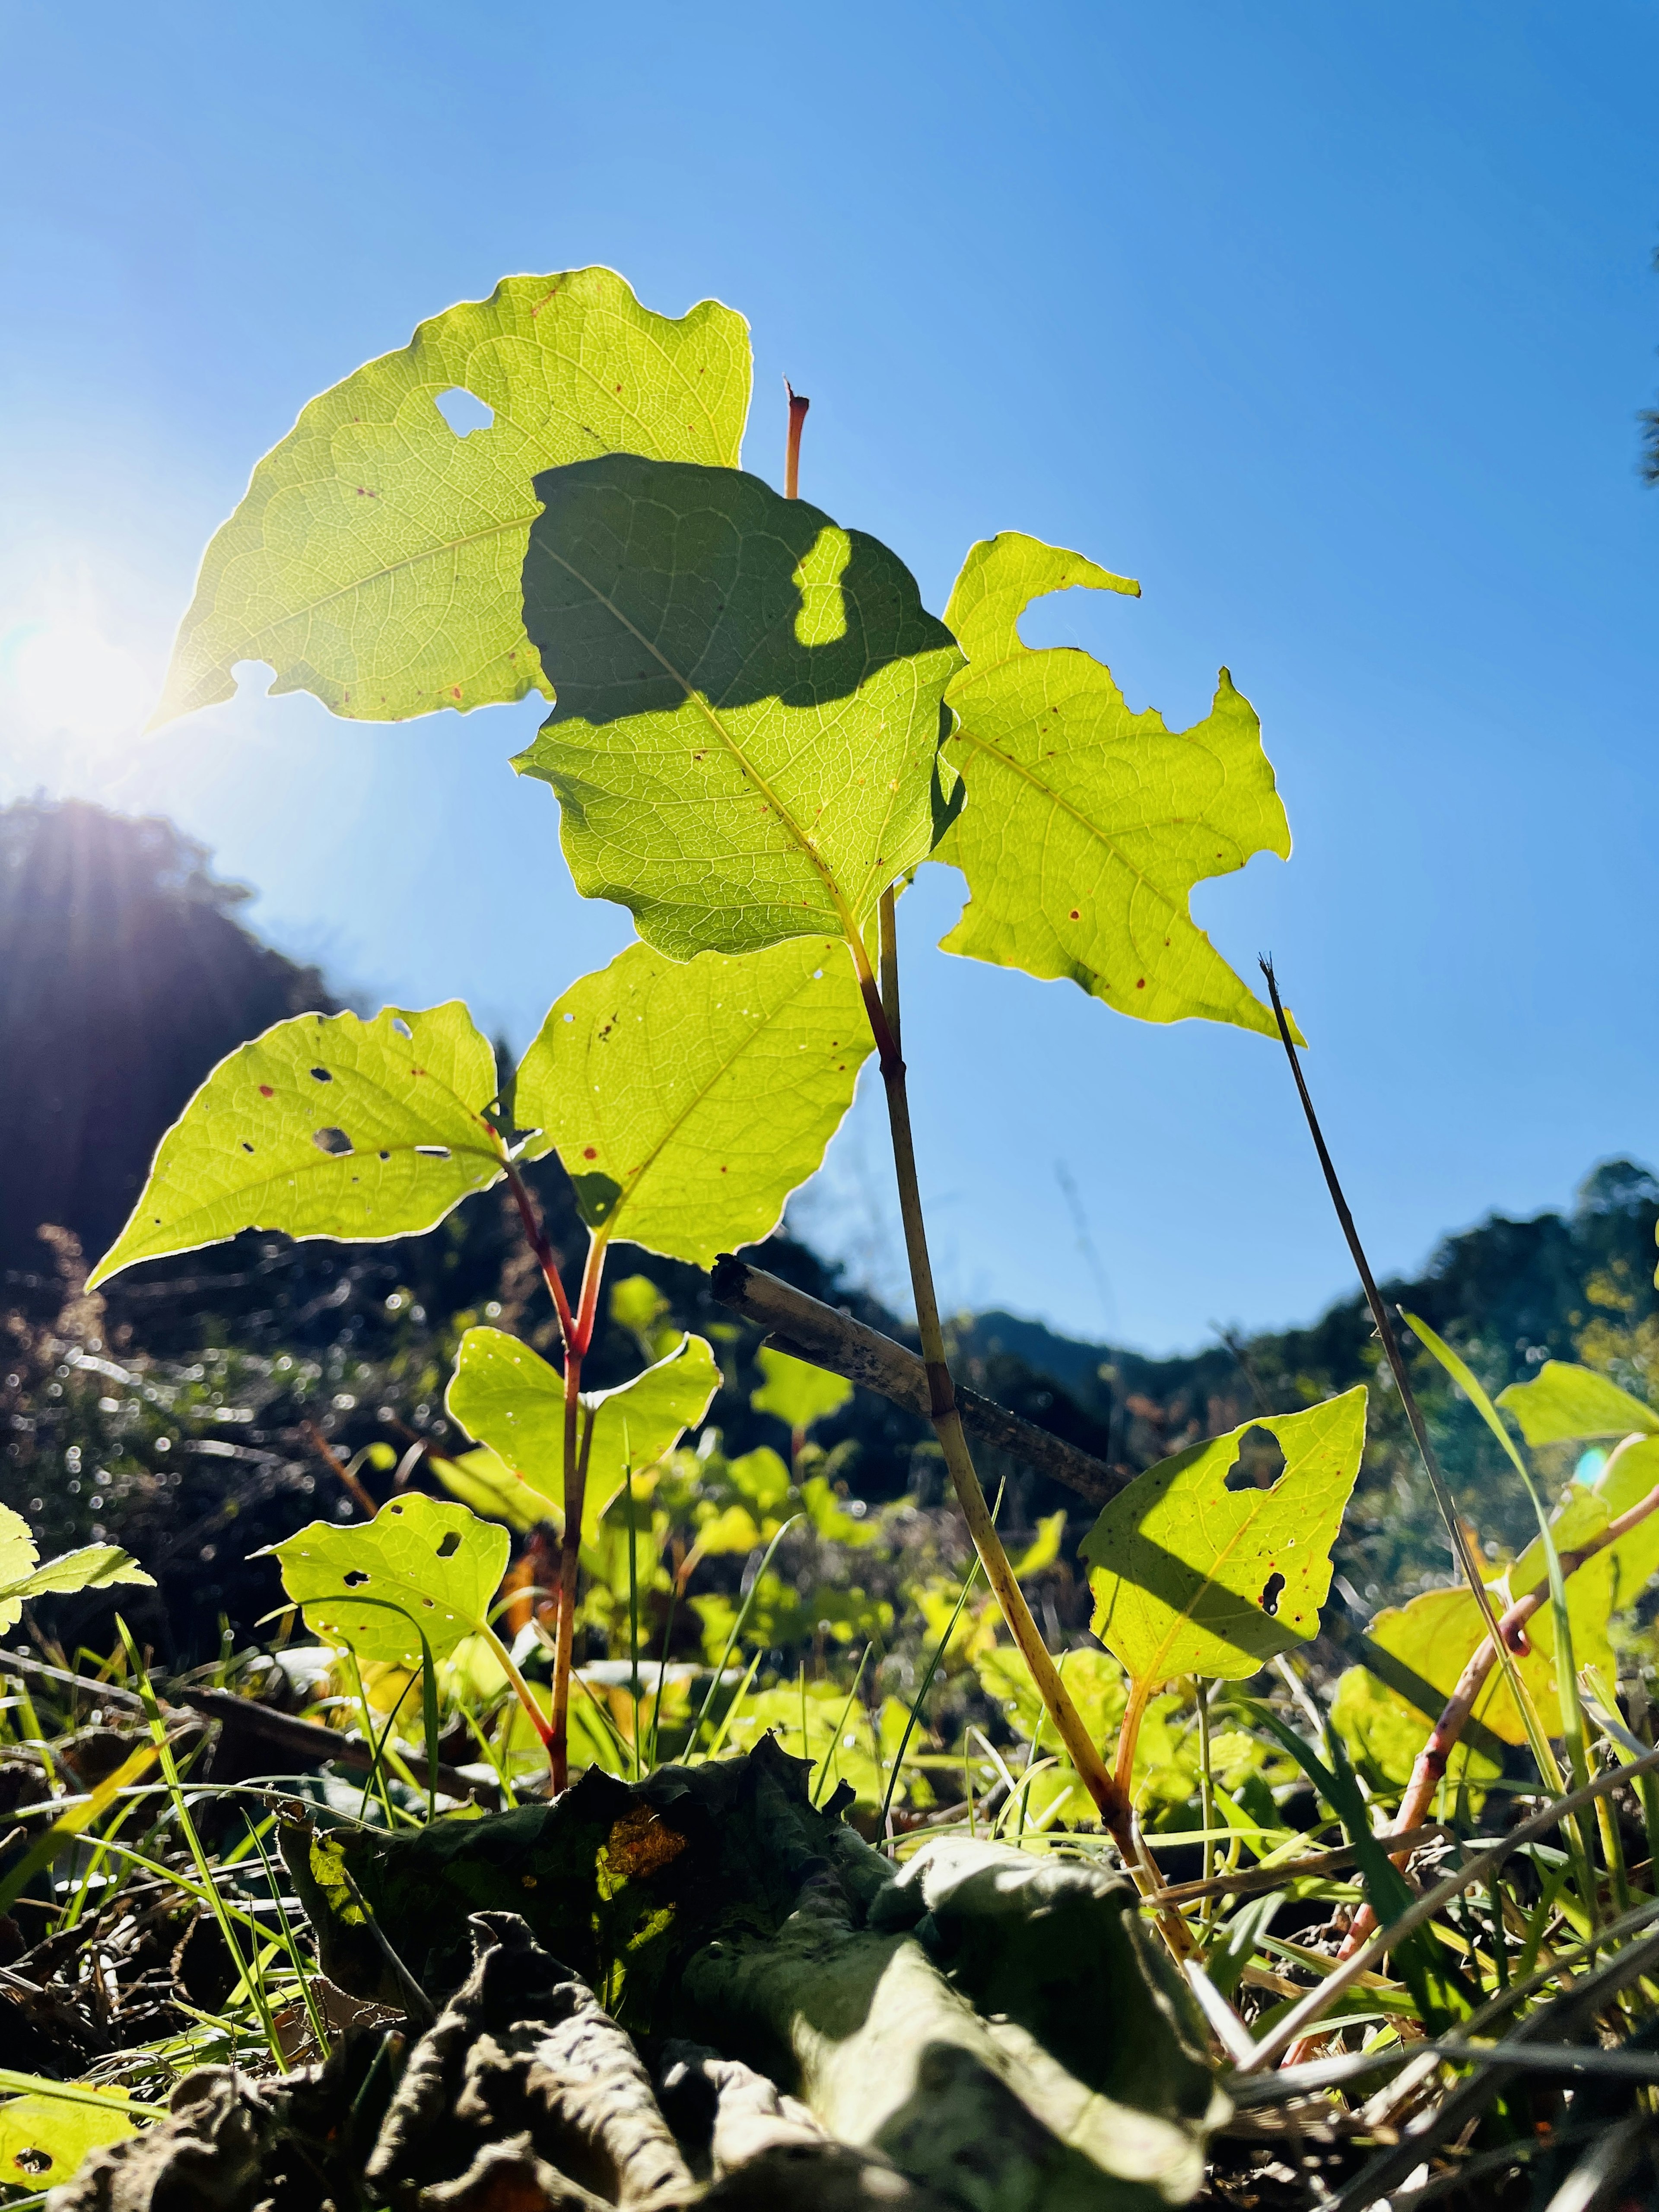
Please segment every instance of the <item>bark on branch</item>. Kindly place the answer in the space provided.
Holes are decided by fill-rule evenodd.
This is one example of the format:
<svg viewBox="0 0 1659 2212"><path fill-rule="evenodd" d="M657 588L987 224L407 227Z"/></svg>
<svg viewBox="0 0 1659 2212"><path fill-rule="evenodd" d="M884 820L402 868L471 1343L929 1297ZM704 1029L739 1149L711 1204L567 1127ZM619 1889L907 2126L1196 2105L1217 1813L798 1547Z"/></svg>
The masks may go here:
<svg viewBox="0 0 1659 2212"><path fill-rule="evenodd" d="M773 1346L878 1393L904 1409L930 1419L931 1405L926 1366L921 1358L891 1339L757 1267L726 1254L717 1260L711 1279L715 1297L732 1310L767 1330ZM1011 1455L1097 1504L1116 1496L1129 1480L1089 1453L960 1384L954 1392L963 1425L975 1440Z"/></svg>

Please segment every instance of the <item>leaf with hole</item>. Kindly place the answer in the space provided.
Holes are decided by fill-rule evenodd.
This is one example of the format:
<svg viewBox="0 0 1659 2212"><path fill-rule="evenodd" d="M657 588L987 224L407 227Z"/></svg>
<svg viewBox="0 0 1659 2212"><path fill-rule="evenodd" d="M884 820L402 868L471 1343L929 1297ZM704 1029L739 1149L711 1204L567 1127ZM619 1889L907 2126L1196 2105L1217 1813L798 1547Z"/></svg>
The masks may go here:
<svg viewBox="0 0 1659 2212"><path fill-rule="evenodd" d="M1552 1360L1545 1362L1532 1382L1510 1385L1499 1395L1497 1403L1513 1415L1528 1444L1536 1445L1561 1441L1659 1433L1659 1414L1600 1373L1574 1364Z"/></svg>
<svg viewBox="0 0 1659 2212"><path fill-rule="evenodd" d="M604 969L579 981L553 1006L518 1071L514 1109L520 1126L538 1131L526 1147L531 1158L556 1148L591 1227L705 1267L723 1250L763 1240L779 1225L787 1196L815 1171L848 1107L872 1041L852 964L838 940L798 939L736 958L710 953L681 963L636 942Z"/></svg>
<svg viewBox="0 0 1659 2212"><path fill-rule="evenodd" d="M507 1562L511 1542L507 1529L478 1517L461 1504L437 1500L411 1490L383 1506L372 1522L344 1526L318 1522L253 1555L276 1559L288 1597L301 1605L307 1628L325 1642L349 1645L359 1658L416 1668L423 1660L417 1622L437 1662L469 1633L482 1632Z"/></svg>
<svg viewBox="0 0 1659 2212"><path fill-rule="evenodd" d="M295 1237L379 1241L430 1229L470 1193L487 1188L503 1172L504 1152L485 1115L498 1090L494 1051L459 1000L421 1012L388 1007L376 1017L304 1015L279 1024L228 1055L209 1076L160 1144L145 1188L121 1236L88 1277L89 1290L138 1261L226 1241L246 1228L281 1231Z"/></svg>
<svg viewBox="0 0 1659 2212"><path fill-rule="evenodd" d="M470 1436L489 1447L509 1473L546 1497L563 1495L564 1384L560 1372L520 1340L501 1330L478 1326L464 1333L446 1400L447 1410ZM688 1335L668 1356L620 1387L582 1394L581 1406L593 1418L584 1513L584 1536L591 1537L605 1504L623 1480L625 1450L637 1470L652 1464L671 1449L686 1428L702 1420L720 1382L720 1370L706 1340Z"/></svg>
<svg viewBox="0 0 1659 2212"><path fill-rule="evenodd" d="M70 2181L91 2153L137 2133L133 2111L152 2117L159 2108L149 2105L131 2106L130 2090L118 2086L77 2083L64 2085L44 2080L38 2092L7 2097L0 2106L0 2179L15 2189L58 2188ZM0 2085L9 2089L21 2076L12 2076Z"/></svg>
<svg viewBox="0 0 1659 2212"><path fill-rule="evenodd" d="M757 1352L757 1361L764 1379L762 1386L751 1394L750 1404L756 1411L773 1415L792 1431L804 1433L842 1409L853 1397L853 1385L843 1378L765 1344Z"/></svg>
<svg viewBox="0 0 1659 2212"><path fill-rule="evenodd" d="M628 906L644 939L674 957L757 951L787 937L855 934L885 888L927 854L933 842L943 689L962 659L947 629L923 610L914 578L885 546L744 473L618 456L549 472L536 480L543 510L532 528L525 568L525 621L558 700L538 738L514 765L551 783L562 804L561 841L580 890Z"/></svg>
<svg viewBox="0 0 1659 2212"><path fill-rule="evenodd" d="M1254 710L1222 670L1210 715L1187 731L1171 732L1155 711L1132 713L1108 669L1079 649L1030 649L1019 639L1018 620L1035 599L1074 586L1138 594L1139 586L1072 553L1006 532L971 549L945 617L969 659L945 695L957 726L945 750L965 786L967 805L933 857L963 870L969 901L942 949L1048 979L1066 977L1119 1011L1158 1023L1198 1016L1275 1035L1273 1016L1220 957L1188 912L1194 884L1239 869L1258 851L1289 857L1290 833Z"/></svg>
<svg viewBox="0 0 1659 2212"><path fill-rule="evenodd" d="M750 343L743 318L709 301L677 321L647 311L614 271L595 269L503 279L487 301L456 305L419 325L409 346L372 361L307 405L294 428L256 467L246 495L210 544L174 649L157 723L233 696L237 662L266 662L276 672L273 691L310 690L340 715L380 721L517 699L546 684L522 622L520 577L539 471L616 450L736 468L750 393ZM481 403L494 419L458 435L439 404L457 391Z"/></svg>
<svg viewBox="0 0 1659 2212"><path fill-rule="evenodd" d="M1314 1639L1332 1576L1330 1553L1358 1471L1365 1436L1366 1391L1361 1386L1303 1412L1261 1419L1176 1455L1141 1474L1104 1509L1080 1549L1095 1595L1094 1632L1140 1684L1158 1686L1182 1674L1243 1680L1273 1656ZM1284 1469L1268 1488L1227 1486L1247 1438L1258 1428L1273 1437L1283 1454Z"/></svg>

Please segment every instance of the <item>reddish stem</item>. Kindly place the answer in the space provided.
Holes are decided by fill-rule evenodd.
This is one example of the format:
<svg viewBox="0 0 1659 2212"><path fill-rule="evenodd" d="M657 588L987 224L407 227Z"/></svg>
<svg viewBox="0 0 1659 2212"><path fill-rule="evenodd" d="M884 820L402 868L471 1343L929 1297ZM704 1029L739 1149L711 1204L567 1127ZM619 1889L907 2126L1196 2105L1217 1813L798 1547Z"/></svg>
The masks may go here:
<svg viewBox="0 0 1659 2212"><path fill-rule="evenodd" d="M563 1499L565 1523L561 1543L558 1620L556 1627L549 1755L553 1792L562 1792L568 1782L568 1715L583 1510L592 1425L591 1414L583 1428L580 1420L580 1377L582 1360L592 1341L605 1253L605 1242L595 1237L591 1242L576 1315L568 1332L564 1368Z"/></svg>
<svg viewBox="0 0 1659 2212"><path fill-rule="evenodd" d="M506 1170L526 1238L538 1263L554 1303L564 1344L570 1345L573 1330L572 1316L556 1255L532 1195L515 1164L507 1162Z"/></svg>
<svg viewBox="0 0 1659 2212"><path fill-rule="evenodd" d="M788 402L788 424L786 458L785 497L793 501L799 497L799 450L804 423L811 403L808 398L797 394L786 378L786 388Z"/></svg>

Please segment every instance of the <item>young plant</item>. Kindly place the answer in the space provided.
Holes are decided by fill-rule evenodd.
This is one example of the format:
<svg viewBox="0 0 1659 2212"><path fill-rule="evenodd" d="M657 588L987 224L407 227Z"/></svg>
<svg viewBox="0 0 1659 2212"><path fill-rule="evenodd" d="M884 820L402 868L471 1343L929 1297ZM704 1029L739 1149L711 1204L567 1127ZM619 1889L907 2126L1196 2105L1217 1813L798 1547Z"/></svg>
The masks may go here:
<svg viewBox="0 0 1659 2212"><path fill-rule="evenodd" d="M708 301L677 322L649 313L609 270L505 280L488 302L455 307L307 407L210 547L174 653L161 719L231 695L236 662L258 658L344 716L387 720L544 693L552 711L515 766L558 794L562 848L580 890L626 904L643 940L557 1001L503 1101L485 1042L459 1008L285 1024L218 1068L165 1140L131 1226L95 1273L253 1227L376 1238L431 1226L463 1196L506 1176L546 1278L563 1339L556 1422L550 1376L520 1362L480 1418L499 1459L547 1501L557 1466L562 1523L550 1756L559 1784L590 1462L603 1416L580 1390L608 1244L624 1240L698 1265L775 1227L787 1194L817 1166L870 1050L878 1054L933 1422L987 1577L1065 1750L1121 1844L1131 1844L1128 1806L1045 1647L994 1527L956 1405L933 1288L902 1048L896 894L930 857L961 869L969 898L946 949L1079 985L1120 1011L1158 1022L1203 1016L1271 1035L1274 1021L1190 920L1192 888L1290 840L1255 713L1223 672L1211 714L1185 732L1127 708L1108 670L1081 652L1028 649L1017 624L1034 599L1071 587L1139 589L1076 555L1008 532L973 548L940 622L895 553L798 498L803 401L792 395L784 494L737 467L750 386L746 326ZM569 1297L520 1167L556 1149L591 1237L579 1292ZM463 388L494 411L489 426L457 436L438 404ZM501 1451L514 1420L535 1426L533 1466Z"/></svg>

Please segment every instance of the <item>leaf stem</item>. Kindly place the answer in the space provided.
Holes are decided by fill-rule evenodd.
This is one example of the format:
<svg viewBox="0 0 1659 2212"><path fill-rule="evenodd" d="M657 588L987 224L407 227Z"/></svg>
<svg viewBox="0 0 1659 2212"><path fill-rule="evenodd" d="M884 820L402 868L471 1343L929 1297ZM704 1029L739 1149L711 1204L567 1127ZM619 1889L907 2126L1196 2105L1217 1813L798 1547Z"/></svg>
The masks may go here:
<svg viewBox="0 0 1659 2212"><path fill-rule="evenodd" d="M480 1622L480 1630L543 1743L550 1746L553 1725L542 1712L531 1687L512 1656L510 1649L486 1619Z"/></svg>
<svg viewBox="0 0 1659 2212"><path fill-rule="evenodd" d="M591 1239L577 1309L566 1343L564 1367L563 1502L565 1522L561 1542L558 1614L552 1694L552 1723L548 1742L553 1791L558 1795L568 1784L568 1709L585 1494L593 1420L592 1411L581 1419L580 1377L583 1359L591 1344L608 1240L596 1234Z"/></svg>
<svg viewBox="0 0 1659 2212"><path fill-rule="evenodd" d="M555 1304L564 1343L568 1348L573 1335L573 1319L555 1253L533 1199L516 1163L504 1158L503 1164L526 1238L538 1261Z"/></svg>
<svg viewBox="0 0 1659 2212"><path fill-rule="evenodd" d="M791 500L799 499L799 450L804 423L811 402L805 396L797 395L787 379L785 382L788 404L788 421L786 456L785 497Z"/></svg>
<svg viewBox="0 0 1659 2212"><path fill-rule="evenodd" d="M898 968L894 893L890 887L880 901L880 961L886 994L878 988L862 939L854 933L848 942L877 1048L886 1097L902 1224L929 1394L929 1411L964 1518L1004 1619L1081 1779L1130 1868L1139 1865L1129 1802L1110 1775L1040 1635L998 1534L967 1443L946 1360L919 1188L906 1079L896 1024L898 1009Z"/></svg>

